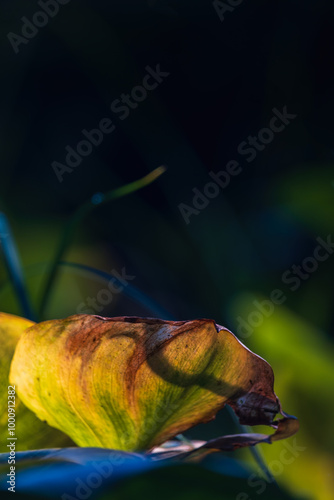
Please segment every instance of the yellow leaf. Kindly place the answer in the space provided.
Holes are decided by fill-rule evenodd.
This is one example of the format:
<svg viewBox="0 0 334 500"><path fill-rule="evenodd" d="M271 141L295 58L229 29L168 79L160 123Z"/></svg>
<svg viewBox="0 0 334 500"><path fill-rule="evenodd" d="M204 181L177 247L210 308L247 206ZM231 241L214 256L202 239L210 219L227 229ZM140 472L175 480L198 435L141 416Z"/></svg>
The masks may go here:
<svg viewBox="0 0 334 500"><path fill-rule="evenodd" d="M12 364L10 378L23 401L38 417L66 433L80 446L98 446L130 451L150 449L193 426L211 419L227 402L231 405L243 423L273 425L274 417L280 410L280 404L273 390L273 373L269 364L243 346L233 334L211 320L178 321L174 322L156 319L131 317L109 318L87 315L75 315L63 320L45 321L26 330L19 341ZM296 432L297 426L287 417L277 433L275 439Z"/></svg>
<svg viewBox="0 0 334 500"><path fill-rule="evenodd" d="M8 377L12 358L18 341L23 332L28 328L34 325L32 321L12 315L4 313L0 313L0 342L1 346L0 357L0 379L1 383L0 400L0 452L8 452L7 444L8 430L8 388L9 384ZM54 446L69 445L71 442L68 437L37 419L35 415L26 407L25 407L16 394L15 401L15 435L17 438L16 450L23 451L33 447L37 448Z"/></svg>

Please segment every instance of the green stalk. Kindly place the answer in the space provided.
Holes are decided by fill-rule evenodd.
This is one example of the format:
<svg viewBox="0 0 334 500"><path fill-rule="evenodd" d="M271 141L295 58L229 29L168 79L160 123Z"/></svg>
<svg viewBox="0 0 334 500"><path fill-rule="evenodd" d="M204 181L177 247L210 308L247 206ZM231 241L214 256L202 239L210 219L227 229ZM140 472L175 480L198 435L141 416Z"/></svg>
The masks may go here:
<svg viewBox="0 0 334 500"><path fill-rule="evenodd" d="M274 484L277 484L275 479L269 470L265 462L259 449L255 446L250 446L249 450L258 466L262 472L267 481ZM230 406L227 405L227 409L231 417L238 429L239 429L244 433L251 433L252 429L248 426L241 425L238 418Z"/></svg>
<svg viewBox="0 0 334 500"><path fill-rule="evenodd" d="M123 197L133 193L152 183L166 171L165 166L160 166L142 178L138 180L104 194L100 193L96 194L87 202L77 209L69 219L66 224L57 250L53 259L42 296L39 315L43 318L58 272L59 263L63 258L73 238L76 229L83 219L98 206L103 204Z"/></svg>

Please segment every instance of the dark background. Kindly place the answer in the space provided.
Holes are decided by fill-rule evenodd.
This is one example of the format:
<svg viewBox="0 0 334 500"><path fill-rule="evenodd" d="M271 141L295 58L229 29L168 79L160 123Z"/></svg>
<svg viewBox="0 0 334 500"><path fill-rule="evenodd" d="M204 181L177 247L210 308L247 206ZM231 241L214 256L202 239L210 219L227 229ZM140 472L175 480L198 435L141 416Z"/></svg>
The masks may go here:
<svg viewBox="0 0 334 500"><path fill-rule="evenodd" d="M249 313L255 310L254 299L265 300L275 288L283 291L287 299L243 341L272 364L276 377L276 391L286 410L300 417L302 428L297 441L307 449L281 475L282 482L293 491L311 492L313 498L328 498L333 484L333 440L330 436L333 378L333 256L322 262L293 292L282 280L282 274L314 253L318 236L326 240L334 227L334 192L333 3L329 1L290 0L277 2L243 1L221 20L210 0L93 1L73 0L60 7L58 14L15 54L7 35L11 32L21 35L22 15L30 19L40 8L35 1L2 0L0 7L1 101L0 128L0 210L7 215L18 245L33 303L37 309L48 264L54 255L63 228L70 215L96 193L103 193L142 177L162 164L168 170L154 183L132 195L96 208L76 230L65 260L108 272L125 270L136 278L130 283L157 303L153 311L148 302L117 295L100 313L106 315L144 315L180 319L211 317L238 334L238 316L246 320ZM45 318L63 317L77 312L78 306L107 286L105 282L93 274L62 266ZM82 129L95 129L102 118L111 118L116 128L60 183L51 165L55 160L64 163L66 145L74 148L82 138ZM195 187L202 192L211 172L223 171L230 160L238 160L243 171L186 225L179 209L180 202L191 206ZM148 67L155 68L157 64L170 75L123 121L109 109L111 102L141 83ZM237 151L240 143L269 125L274 109L284 110L298 116L249 163ZM21 314L4 266L0 263L0 310ZM281 446L262 448L269 462L276 458Z"/></svg>

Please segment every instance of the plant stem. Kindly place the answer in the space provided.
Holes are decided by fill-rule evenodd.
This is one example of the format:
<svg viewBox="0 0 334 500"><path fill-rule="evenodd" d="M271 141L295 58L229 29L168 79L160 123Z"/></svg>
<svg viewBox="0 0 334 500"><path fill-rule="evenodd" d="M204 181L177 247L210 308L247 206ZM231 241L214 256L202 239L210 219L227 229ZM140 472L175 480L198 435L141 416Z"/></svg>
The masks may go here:
<svg viewBox="0 0 334 500"><path fill-rule="evenodd" d="M142 178L138 180L104 194L100 193L95 194L90 200L77 209L69 219L66 224L57 250L53 259L42 296L39 314L42 319L46 309L56 277L58 273L58 267L60 262L63 258L72 240L76 229L83 219L98 206L125 196L137 191L142 188L152 183L166 171L166 167L160 166Z"/></svg>
<svg viewBox="0 0 334 500"><path fill-rule="evenodd" d="M122 294L129 297L136 302L150 311L150 313L157 317L169 320L173 319L167 310L166 310L157 303L149 296L133 285L129 283L124 284L115 276L111 273L106 272L83 264L70 262L64 262L60 261L58 265L69 267L83 271L94 275L102 278L107 281L113 280L123 286Z"/></svg>
<svg viewBox="0 0 334 500"><path fill-rule="evenodd" d="M249 449L250 453L252 454L255 461L264 475L268 482L276 484L276 480L275 479L269 470L258 448L252 445ZM236 415L230 406L227 405L227 409L232 419L237 427L244 433L251 433L251 428L247 426L241 425Z"/></svg>

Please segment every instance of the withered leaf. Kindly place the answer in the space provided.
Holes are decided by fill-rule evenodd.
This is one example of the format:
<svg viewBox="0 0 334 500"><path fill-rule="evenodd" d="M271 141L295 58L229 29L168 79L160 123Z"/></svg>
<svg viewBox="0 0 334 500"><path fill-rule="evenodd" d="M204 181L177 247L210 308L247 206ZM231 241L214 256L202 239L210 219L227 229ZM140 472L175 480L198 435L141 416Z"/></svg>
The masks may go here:
<svg viewBox="0 0 334 500"><path fill-rule="evenodd" d="M130 451L149 450L197 424L211 420L225 404L231 405L242 423L252 425L264 424L275 426L274 417L280 410L280 403L273 390L274 375L269 364L244 346L231 332L208 319L185 321L167 321L149 318L127 317L104 318L93 315L75 315L66 319L49 321L34 325L23 333L18 344L12 364L10 377L24 403L40 418L66 433L80 446L97 446ZM285 417L274 435L278 438L293 434L297 429L293 418ZM235 447L256 444L260 439L245 436L229 446ZM217 439L213 447L224 446Z"/></svg>

